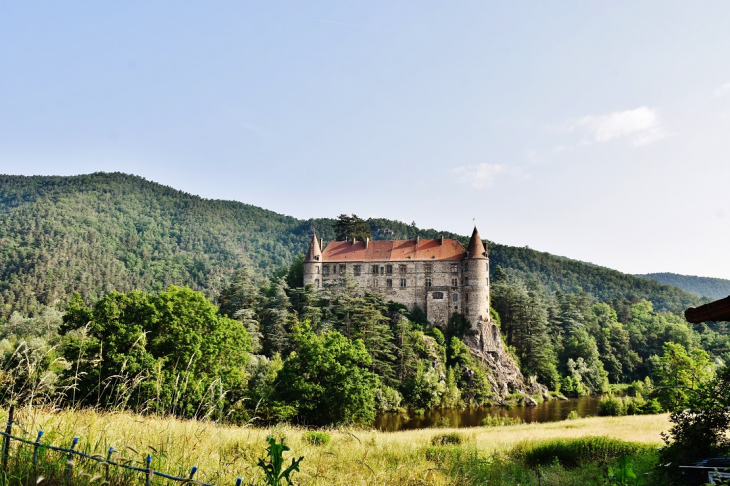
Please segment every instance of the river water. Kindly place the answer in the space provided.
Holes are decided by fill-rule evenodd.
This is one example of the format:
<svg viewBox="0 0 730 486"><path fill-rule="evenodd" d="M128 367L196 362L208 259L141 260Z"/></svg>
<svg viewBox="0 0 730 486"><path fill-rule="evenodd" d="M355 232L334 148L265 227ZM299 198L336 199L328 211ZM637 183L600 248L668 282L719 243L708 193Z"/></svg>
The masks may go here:
<svg viewBox="0 0 730 486"><path fill-rule="evenodd" d="M427 428L442 424L448 419L448 427L472 427L481 425L481 420L490 415L520 418L527 423L560 421L566 419L572 410L576 410L581 417L596 416L601 395L593 395L565 400L556 400L546 401L533 407L514 407L510 409L498 406L460 409L442 409L426 411L423 415L417 416L411 412L407 413L381 413L376 417L373 427L383 431L392 431Z"/></svg>

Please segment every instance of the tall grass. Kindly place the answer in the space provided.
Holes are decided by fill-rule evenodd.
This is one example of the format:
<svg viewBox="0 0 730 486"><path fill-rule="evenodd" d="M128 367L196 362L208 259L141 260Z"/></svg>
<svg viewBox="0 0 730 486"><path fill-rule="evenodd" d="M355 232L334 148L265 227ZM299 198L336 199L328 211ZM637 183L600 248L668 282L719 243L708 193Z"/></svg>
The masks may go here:
<svg viewBox="0 0 730 486"><path fill-rule="evenodd" d="M154 469L178 476L186 476L193 464L199 467L196 479L218 485L233 485L237 476L246 478L245 484L263 480L257 464L259 458L264 457L267 437L285 438L292 451L284 456L287 463L294 457L304 456L299 473L294 473L292 479L300 485L415 485L452 486L490 480L492 484L538 484L537 470L508 452L526 439L568 439L595 435L655 444L669 425L666 416L640 416L581 419L559 423L535 424L506 427L480 427L465 429L444 429L443 434L458 433L461 444L433 446L435 430L427 429L387 433L370 430L341 428L326 431L331 441L315 445L309 439L305 429L284 424L266 428L227 425L210 420L186 420L125 412L103 412L92 410L51 410L35 407L24 407L16 411L18 424L14 429L14 433L34 440L38 430L45 430L44 443L67 446L75 436L82 438L77 449L92 454L104 454L113 445L120 456L140 466L148 453L152 455ZM575 478L601 473L599 466L588 466L572 472L566 466L545 469L541 474L553 475L568 485ZM66 458L48 450L44 457L49 461L42 472L48 479L62 473ZM30 477L28 457L19 458L16 446L10 453L13 477ZM77 461L75 474L88 474L87 480L101 472L84 461ZM116 475L111 484L136 484L127 477ZM562 484L546 482L543 475L541 484ZM8 415L0 412L0 422Z"/></svg>

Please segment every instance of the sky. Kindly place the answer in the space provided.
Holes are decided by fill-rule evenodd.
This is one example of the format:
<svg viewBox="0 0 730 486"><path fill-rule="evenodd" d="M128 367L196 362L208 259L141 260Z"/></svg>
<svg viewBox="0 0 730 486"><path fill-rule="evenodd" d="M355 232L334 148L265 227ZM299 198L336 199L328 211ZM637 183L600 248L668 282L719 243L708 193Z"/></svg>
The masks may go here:
<svg viewBox="0 0 730 486"><path fill-rule="evenodd" d="M207 198L237 200L300 218L334 217L342 213L388 218L467 235L475 221L482 237L499 243L532 248L632 273L664 272L730 278L730 2L618 1L608 2L368 1L294 2L204 1L44 2L0 0L0 173L69 175L101 171L130 173Z"/></svg>

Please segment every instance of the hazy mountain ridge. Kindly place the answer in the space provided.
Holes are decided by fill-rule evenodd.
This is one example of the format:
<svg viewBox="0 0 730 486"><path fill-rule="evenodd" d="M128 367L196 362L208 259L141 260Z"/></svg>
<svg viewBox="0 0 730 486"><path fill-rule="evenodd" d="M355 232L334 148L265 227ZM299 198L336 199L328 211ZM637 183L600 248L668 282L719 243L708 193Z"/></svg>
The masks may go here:
<svg viewBox="0 0 730 486"><path fill-rule="evenodd" d="M726 297L730 295L730 280L718 278L684 275L666 272L662 273L640 274L635 276L642 278L654 280L666 285L670 285L674 286L701 297L709 297L713 299L718 299Z"/></svg>
<svg viewBox="0 0 730 486"><path fill-rule="evenodd" d="M42 305L62 303L74 292L80 292L87 300L94 300L112 290L127 291L134 289L149 291L161 290L171 284L187 285L214 298L231 273L242 265L250 265L268 274L292 262L296 255L305 252L313 229L326 240L334 238L333 219L300 220L240 202L204 199L136 176L118 173L96 173L79 176L0 176L0 304L4 317L14 310L30 314ZM603 268L529 249L488 243L493 270L498 266L519 277L538 280L552 290L567 292L585 291L601 299L652 299L656 308L680 311L689 305L696 305L700 299L677 288ZM467 237L384 219L370 219L374 238L435 238L441 235L457 238L466 245Z"/></svg>

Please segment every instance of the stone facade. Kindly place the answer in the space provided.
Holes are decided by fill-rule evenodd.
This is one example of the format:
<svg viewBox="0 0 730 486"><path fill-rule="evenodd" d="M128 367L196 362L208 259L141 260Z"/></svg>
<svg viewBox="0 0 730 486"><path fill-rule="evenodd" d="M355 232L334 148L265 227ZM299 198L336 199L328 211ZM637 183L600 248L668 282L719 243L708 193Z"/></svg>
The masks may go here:
<svg viewBox="0 0 730 486"><path fill-rule="evenodd" d="M474 332L465 339L467 345L478 353L501 354L502 347L498 327L491 322L489 311L489 261L486 249L475 227L467 250L457 240L445 239L382 241L364 241L330 242L324 250L315 234L304 262L304 285L310 284L320 288L334 284L346 275L363 288L383 293L386 299L405 305L412 312L417 305L424 311L430 324L445 329L451 315L455 312L461 313L470 323Z"/></svg>

